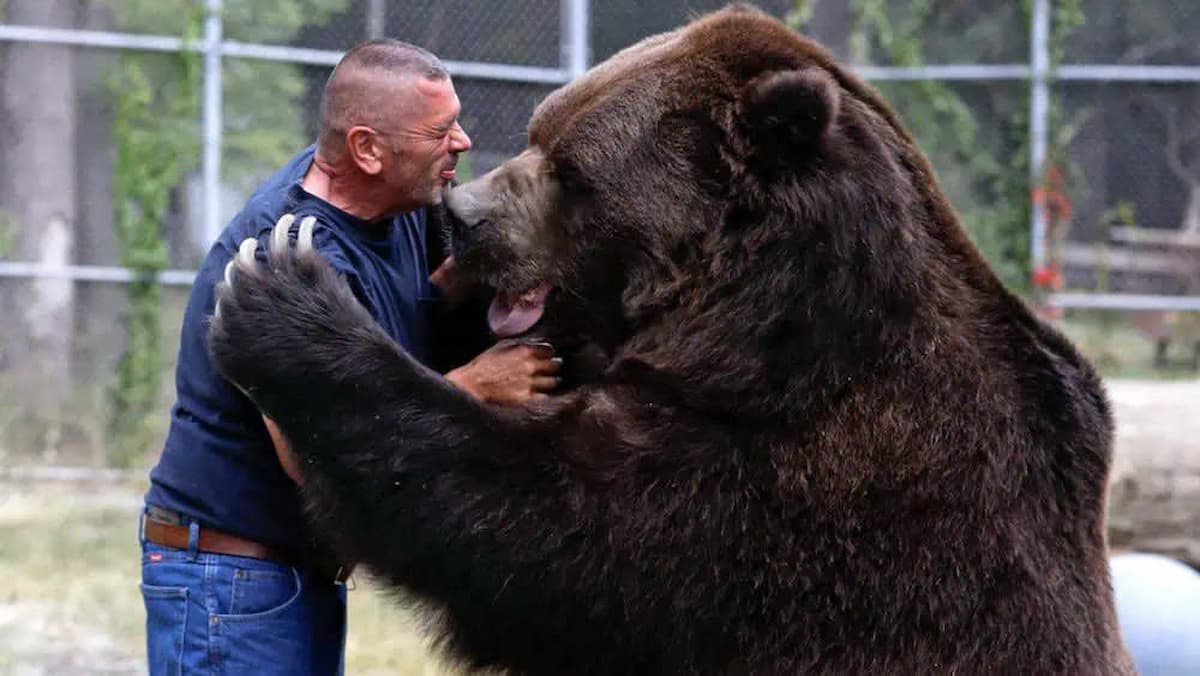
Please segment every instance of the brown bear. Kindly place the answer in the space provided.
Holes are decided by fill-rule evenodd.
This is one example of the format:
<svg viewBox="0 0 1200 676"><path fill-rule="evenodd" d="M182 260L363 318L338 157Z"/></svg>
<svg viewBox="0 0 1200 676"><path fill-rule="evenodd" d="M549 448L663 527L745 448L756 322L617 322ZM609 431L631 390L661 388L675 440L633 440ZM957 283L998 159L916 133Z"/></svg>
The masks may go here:
<svg viewBox="0 0 1200 676"><path fill-rule="evenodd" d="M386 337L300 233L297 246L273 249L266 267L239 256L222 286L210 336L216 363L279 425L304 463L306 494L315 522L341 549L438 613L443 647L469 665L538 674L630 673L1107 674L1132 672L1115 623L1107 568L1104 518L1112 423L1101 382L1075 349L1002 286L965 234L915 143L880 96L822 49L756 10L730 8L632 46L546 98L529 123L529 149L486 176L447 194L457 266L499 291L491 319L501 334L520 334L548 326L587 345L594 372L563 393L516 411L483 406L422 366Z"/></svg>

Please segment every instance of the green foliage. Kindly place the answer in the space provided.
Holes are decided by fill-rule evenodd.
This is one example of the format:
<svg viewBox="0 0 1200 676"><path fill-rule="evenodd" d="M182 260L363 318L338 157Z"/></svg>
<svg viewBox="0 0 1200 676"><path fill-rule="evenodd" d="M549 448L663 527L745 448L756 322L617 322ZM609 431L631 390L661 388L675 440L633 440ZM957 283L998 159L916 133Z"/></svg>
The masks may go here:
<svg viewBox="0 0 1200 676"><path fill-rule="evenodd" d="M475 171L473 164L472 156L470 152L459 155L458 162L456 168L456 179L459 184L467 183L475 178Z"/></svg>
<svg viewBox="0 0 1200 676"><path fill-rule="evenodd" d="M306 136L306 112L301 106L301 98L305 91L302 67L293 64L243 59L224 59L223 72L225 103L223 113L222 180L228 185L250 188L289 159L312 140Z"/></svg>
<svg viewBox="0 0 1200 676"><path fill-rule="evenodd" d="M924 80L909 82L884 82L876 85L900 113L910 131L938 171L941 182L971 236L1006 284L1018 290L1028 289L1030 207L1028 89L983 83L961 84ZM850 0L856 23L850 42L855 61L905 67L926 66L931 55L941 63L982 63L1015 60L1014 48L1028 32L1032 2L966 5L926 0ZM1055 64L1061 59L1065 39L1084 21L1080 0L1054 0L1050 55ZM1077 125L1056 124L1052 127L1061 132L1051 139L1051 161L1060 160ZM812 17L811 0L798 0L788 18L800 24ZM1053 107L1052 122L1059 123L1058 108Z"/></svg>
<svg viewBox="0 0 1200 676"><path fill-rule="evenodd" d="M904 83L879 83L879 89L897 108L911 132L938 171L942 183L973 239L1007 285L1023 289L1028 278L1028 153L1026 145L1028 122L1024 96L1016 96L1005 116L992 121L987 135L977 119L977 114L960 90L942 81L924 80ZM926 66L926 38L937 15L934 0L909 0L904 4L883 0L852 0L858 24L851 45L860 60L870 61L871 52L877 52L886 64L904 67ZM981 60L982 55L963 54L958 61Z"/></svg>
<svg viewBox="0 0 1200 676"><path fill-rule="evenodd" d="M16 248L17 222L14 216L7 210L0 209L0 260L9 258L15 252Z"/></svg>
<svg viewBox="0 0 1200 676"><path fill-rule="evenodd" d="M815 8L813 0L795 0L793 8L786 13L783 20L788 27L797 30L811 20Z"/></svg>
<svg viewBox="0 0 1200 676"><path fill-rule="evenodd" d="M334 15L347 10L348 0L226 0L223 17L225 34L228 39L260 43L284 43L291 40L304 25L320 25ZM141 0L152 2L160 0Z"/></svg>
<svg viewBox="0 0 1200 676"><path fill-rule="evenodd" d="M1062 63L1067 41L1074 32L1085 23L1086 19L1082 7L1082 0L1052 0L1052 12L1050 29L1049 52L1052 67Z"/></svg>
<svg viewBox="0 0 1200 676"><path fill-rule="evenodd" d="M172 200L197 166L203 55L191 51L178 54L123 52L109 82L116 110L113 131L117 154L114 170L114 199L121 263L144 276L128 286L129 308L123 320L128 337L111 400L108 447L115 449L110 462L119 466L132 465L157 435L154 416L160 391L163 362L160 318L162 311L161 288L150 279L168 265L165 225L172 207ZM297 105L305 90L302 67L292 64L234 59L223 59L224 115L223 179L227 184L244 185L281 164L305 144L305 111ZM260 42L287 42L306 24L319 23L346 6L348 0L239 0L227 3L223 17L226 38ZM205 13L205 0L106 0L113 10L117 29L130 32L181 35L192 44L200 40Z"/></svg>
<svg viewBox="0 0 1200 676"><path fill-rule="evenodd" d="M1092 114L1091 109L1080 109L1069 121L1064 118L1064 109L1060 100L1051 95L1048 117L1049 136L1044 164L1038 187L1043 195L1050 195L1056 191L1079 194L1087 190L1084 174L1068 156L1070 144ZM1067 41L1073 32L1085 22L1080 0L1052 0L1052 11L1048 49L1050 70L1046 79L1052 84L1056 67L1062 62ZM1048 213L1047 241L1049 265L1059 266L1059 245L1066 236L1069 223L1060 221ZM1100 286L1097 290L1107 290L1109 278L1105 249L1101 248L1104 261L1097 273ZM1055 185L1054 173L1062 175L1061 185Z"/></svg>
<svg viewBox="0 0 1200 676"><path fill-rule="evenodd" d="M302 96L305 92L304 66L289 63L227 57L222 60L223 116L222 179L226 185L250 186L275 169L310 141L306 133L307 110L303 108ZM224 38L231 40L269 44L288 44L307 25L319 25L348 7L350 0L226 0L222 16ZM135 33L176 34L199 29L203 20L204 0L103 0L113 8L118 29ZM147 77L157 86L169 86L176 73L161 63L157 66L147 65ZM190 27L185 18L192 12L200 12L200 22ZM155 60L153 56L141 55L134 57L147 62Z"/></svg>
<svg viewBox="0 0 1200 676"><path fill-rule="evenodd" d="M115 450L109 462L118 466L130 466L151 442L154 429L150 418L158 398L161 367L160 289L152 276L168 266L164 227L171 204L171 194L195 165L198 156L197 123L201 56L191 52L155 57L123 52L109 83L115 100L113 134L117 149L113 178L114 205L121 264L143 276L128 286L129 308L124 318L128 342L119 364L109 427L109 447ZM189 17L185 39L195 40L201 18L200 3L189 2L185 8ZM154 72L166 66L174 66L174 77L155 83Z"/></svg>
<svg viewBox="0 0 1200 676"><path fill-rule="evenodd" d="M225 58L223 62L224 109L222 169L223 180L230 185L249 187L274 170L311 141L306 132L306 122L311 112L304 108L305 67L295 64L258 60ZM285 44L294 40L305 25L320 25L336 14L346 10L350 0L238 0L225 2L223 28L226 39L265 44Z"/></svg>
<svg viewBox="0 0 1200 676"><path fill-rule="evenodd" d="M1128 200L1119 200L1115 206L1102 213L1100 218L1101 222L1109 225L1121 227L1137 227L1139 222L1137 214L1136 205L1132 202Z"/></svg>

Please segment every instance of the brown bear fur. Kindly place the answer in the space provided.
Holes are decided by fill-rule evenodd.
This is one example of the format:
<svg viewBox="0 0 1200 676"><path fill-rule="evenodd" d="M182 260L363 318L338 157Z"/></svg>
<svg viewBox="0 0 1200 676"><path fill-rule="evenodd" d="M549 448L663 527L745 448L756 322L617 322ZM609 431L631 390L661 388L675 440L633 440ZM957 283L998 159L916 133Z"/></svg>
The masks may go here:
<svg viewBox="0 0 1200 676"><path fill-rule="evenodd" d="M593 346L594 379L519 412L480 405L413 361L378 329L332 270L310 252L273 252L273 271L242 263L222 288L211 340L217 364L278 423L307 464L306 492L316 521L346 555L363 562L440 614L445 648L471 665L547 674L604 673L1116 674L1132 672L1115 624L1105 555L1104 512L1112 423L1100 381L1071 345L1004 289L966 236L912 139L880 96L818 47L763 14L734 7L633 46L552 95L533 114L529 151L489 175L448 194L459 266L504 291L554 284L546 323Z"/></svg>

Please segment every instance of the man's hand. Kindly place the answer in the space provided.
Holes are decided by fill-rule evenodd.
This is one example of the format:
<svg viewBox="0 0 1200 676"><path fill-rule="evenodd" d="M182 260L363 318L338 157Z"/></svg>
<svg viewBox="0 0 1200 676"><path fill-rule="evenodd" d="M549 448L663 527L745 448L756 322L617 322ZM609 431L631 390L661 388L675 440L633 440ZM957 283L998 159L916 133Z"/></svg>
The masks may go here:
<svg viewBox="0 0 1200 676"><path fill-rule="evenodd" d="M549 343L505 340L493 346L466 365L450 372L445 377L457 386L478 399L495 404L513 406L520 405L534 398L544 397L559 385L559 379L555 376L561 365L561 359L554 357L554 349ZM303 476L299 466L301 462L274 421L264 415L262 417L280 463L286 474L297 484L303 485Z"/></svg>
<svg viewBox="0 0 1200 676"><path fill-rule="evenodd" d="M507 340L496 344L466 365L447 374L446 378L478 399L496 404L513 406L522 404L534 398L543 397L560 383L556 376L562 361L554 356L554 349L547 343L529 343L512 340ZM300 461L273 420L263 415L263 420L272 442L278 459L286 474L299 485L303 485L303 476L300 470Z"/></svg>
<svg viewBox="0 0 1200 676"><path fill-rule="evenodd" d="M523 404L531 399L543 397L559 385L559 379L555 376L561 365L561 359L554 357L553 347L547 343L525 342L505 339L481 354L468 364L446 374L446 378L459 387L479 399L490 403L513 406Z"/></svg>

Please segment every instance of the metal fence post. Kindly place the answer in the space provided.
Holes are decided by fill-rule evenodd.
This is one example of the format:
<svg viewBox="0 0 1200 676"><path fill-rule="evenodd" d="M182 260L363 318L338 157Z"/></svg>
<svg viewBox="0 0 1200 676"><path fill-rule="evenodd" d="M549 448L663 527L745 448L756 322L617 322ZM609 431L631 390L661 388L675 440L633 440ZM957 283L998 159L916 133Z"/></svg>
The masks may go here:
<svg viewBox="0 0 1200 676"><path fill-rule="evenodd" d="M206 14L204 26L204 84L203 107L203 153L202 160L203 228L205 240L205 250L216 239L221 229L220 198L220 167L223 126L222 35L223 31L222 18L223 0L206 0Z"/></svg>
<svg viewBox="0 0 1200 676"><path fill-rule="evenodd" d="M1041 197L1041 186L1048 147L1050 106L1049 97L1049 66L1050 0L1034 0L1031 21L1031 58L1030 140L1031 220L1030 228L1031 236L1031 264L1035 270L1046 262L1047 215L1044 201Z"/></svg>
<svg viewBox="0 0 1200 676"><path fill-rule="evenodd" d="M561 0L560 7L561 24L560 35L560 63L562 68L573 79L580 76L587 70L590 59L589 18L589 0Z"/></svg>
<svg viewBox="0 0 1200 676"><path fill-rule="evenodd" d="M386 0L368 0L366 12L366 37L369 39L375 39L383 37L386 29Z"/></svg>
<svg viewBox="0 0 1200 676"><path fill-rule="evenodd" d="M1038 194L1049 149L1051 82L1133 82L1200 83L1200 65L1092 64L1050 64L1050 52L1053 0L1032 0L1031 45L1028 61L1008 64L937 64L913 68L865 66L857 69L866 79L894 81L1030 81L1030 171L1032 208L1030 254L1033 265L1044 265L1048 256L1047 214ZM204 54L202 228L205 239L214 240L223 225L221 217L222 73L223 56L327 67L335 65L343 54L336 50L311 49L287 45L223 41L222 0L205 0L204 39L193 41L174 36L6 24L0 21L0 43L28 43L172 53L184 51ZM448 69L456 77L557 87L584 72L591 61L589 25L591 0L560 0L560 59L554 68L486 62L444 61ZM1184 296L1092 292L1052 294L1049 302L1062 307L1200 311L1200 295ZM58 278L109 283L125 283L141 277L135 270L103 266L46 266L32 262L0 260L0 278ZM368 33L387 29L379 23L385 16L389 0L368 0ZM187 285L194 274L186 270L171 270L158 274L159 283Z"/></svg>

